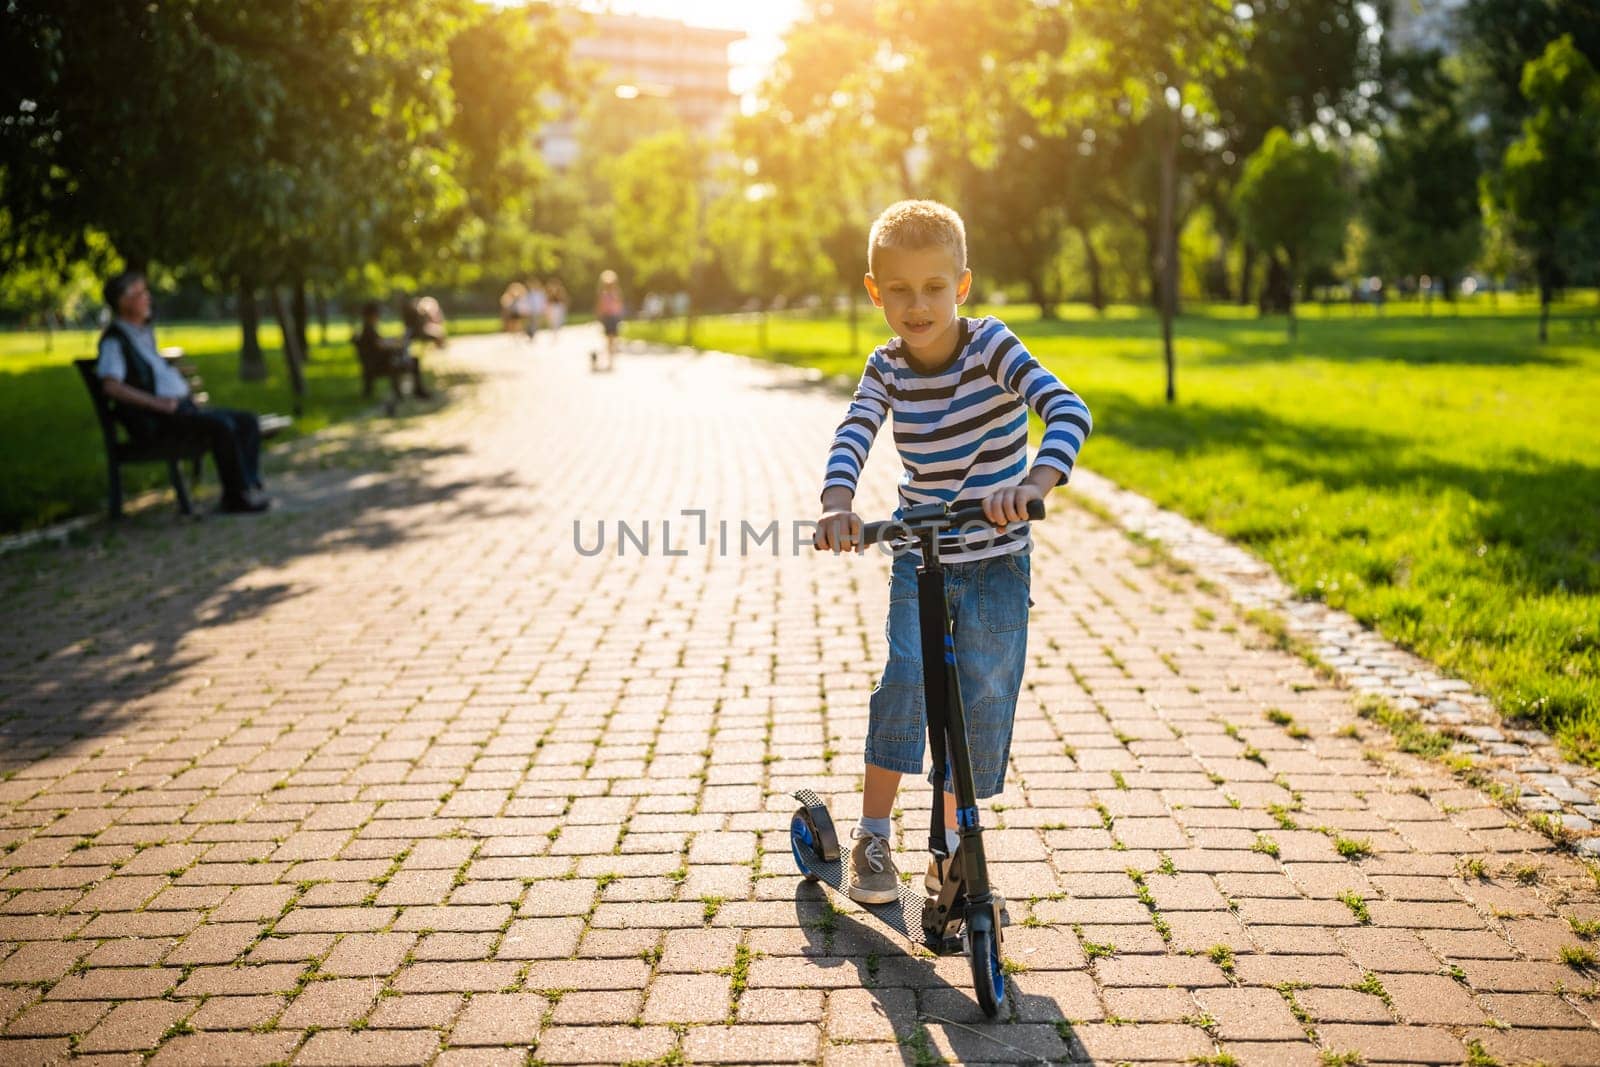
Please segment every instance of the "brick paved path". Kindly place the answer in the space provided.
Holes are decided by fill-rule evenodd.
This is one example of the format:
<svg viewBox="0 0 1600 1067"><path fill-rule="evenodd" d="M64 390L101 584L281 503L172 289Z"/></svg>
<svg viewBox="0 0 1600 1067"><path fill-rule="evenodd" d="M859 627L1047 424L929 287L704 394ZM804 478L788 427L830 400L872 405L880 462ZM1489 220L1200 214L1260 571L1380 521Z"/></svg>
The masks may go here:
<svg viewBox="0 0 1600 1067"><path fill-rule="evenodd" d="M1228 1053L1244 1064L1317 1064L1335 1052L1377 1061L1463 1062L1471 1046L1500 1061L1600 1062L1583 924L1600 920L1594 879L1483 796L1394 748L1306 666L1251 634L1220 601L1059 496L1035 560L1037 610L1010 781L988 842L1015 921L1005 944L1019 995L1012 1021L982 1025L961 958L934 962L796 881L784 829L797 785L831 795L840 821L853 817L868 691L881 659L886 562L753 553L724 558L692 541L691 507L734 525L812 517L819 467L840 400L757 366L719 357L627 356L614 376L588 375L581 330L556 349L494 340L457 343L455 403L427 419L346 430L301 449L275 479L286 505L268 518L180 525L163 509L90 546L0 560L0 875L0 1062L215 1063L921 1062L1176 1061ZM596 520L650 520L651 555L578 554L573 519L592 545ZM901 844L918 847L926 786L905 794ZM862 511L884 512L894 471L879 455ZM661 554L662 519L685 552Z"/></svg>

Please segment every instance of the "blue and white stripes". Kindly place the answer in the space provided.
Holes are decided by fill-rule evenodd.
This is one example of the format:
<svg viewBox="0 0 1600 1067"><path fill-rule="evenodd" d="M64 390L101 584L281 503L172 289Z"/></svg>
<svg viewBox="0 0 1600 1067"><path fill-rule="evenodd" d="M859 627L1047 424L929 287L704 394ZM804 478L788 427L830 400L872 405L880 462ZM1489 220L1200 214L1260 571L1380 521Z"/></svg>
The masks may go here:
<svg viewBox="0 0 1600 1067"><path fill-rule="evenodd" d="M893 413L893 434L904 468L899 488L900 508L938 501L952 505L982 499L992 488L1019 484L1027 473L1028 407L1040 416L1046 428L1034 464L1058 470L1065 481L1093 424L1083 401L1036 361L1016 337L998 318L961 319L962 332L954 358L945 366L925 375L910 365L899 337L871 353L847 414L837 430L828 458L824 489L839 485L854 492L872 442L888 414ZM951 532L944 545L946 561L969 561L1022 550L1026 543L1026 524L1018 524L998 536L988 531Z"/></svg>

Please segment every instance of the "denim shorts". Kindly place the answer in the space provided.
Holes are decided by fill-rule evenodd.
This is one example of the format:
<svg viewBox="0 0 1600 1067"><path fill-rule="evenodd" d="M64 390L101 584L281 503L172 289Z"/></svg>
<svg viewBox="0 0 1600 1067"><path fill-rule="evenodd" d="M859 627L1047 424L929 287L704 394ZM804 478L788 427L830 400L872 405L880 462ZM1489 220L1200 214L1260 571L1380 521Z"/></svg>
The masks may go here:
<svg viewBox="0 0 1600 1067"><path fill-rule="evenodd" d="M1026 654L1030 577L1030 555L1022 553L945 566L945 583L977 798L996 796L1003 787ZM916 581L916 557L908 553L896 558L891 575L887 635L890 654L881 681L870 697L865 762L870 765L906 774L922 771L927 732Z"/></svg>

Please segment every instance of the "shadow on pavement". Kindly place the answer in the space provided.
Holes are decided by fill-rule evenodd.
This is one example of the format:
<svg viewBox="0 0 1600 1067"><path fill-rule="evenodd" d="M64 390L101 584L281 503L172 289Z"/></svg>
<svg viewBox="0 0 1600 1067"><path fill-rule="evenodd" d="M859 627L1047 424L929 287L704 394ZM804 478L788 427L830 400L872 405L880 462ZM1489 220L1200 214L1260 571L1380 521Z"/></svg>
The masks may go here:
<svg viewBox="0 0 1600 1067"><path fill-rule="evenodd" d="M438 539L458 524L524 513L532 489L510 469L488 478L450 478L450 461L462 448L390 444L370 423L343 426L294 445L288 470L268 468L268 481L275 498L274 511L258 516L205 515L184 521L165 507L145 509L116 525L95 526L64 547L38 547L0 560L0 772L26 765L71 741L123 728L144 713L150 698L181 683L179 706L204 707L204 697L194 695L212 680L185 673L210 657L225 633L197 643L190 638L254 618L301 595L295 577L282 574L298 559L377 550ZM397 588L409 577L395 574Z"/></svg>
<svg viewBox="0 0 1600 1067"><path fill-rule="evenodd" d="M986 1019L974 998L966 956L929 957L898 937L883 933L877 925L837 909L821 887L801 880L795 893L796 923L806 936L805 958L824 971L849 966L856 972L853 983L874 997L872 1008L882 1022L846 1032L854 1041L888 1041L885 1026L892 1029L902 1064L990 1062L1044 1064L1085 1058L1083 1050L1072 1038L1071 1027L1058 1003L1052 997L1029 993L1027 973L1007 978L1010 990L1004 1010L1008 1013L993 1021ZM818 988L839 988L837 981L819 981Z"/></svg>

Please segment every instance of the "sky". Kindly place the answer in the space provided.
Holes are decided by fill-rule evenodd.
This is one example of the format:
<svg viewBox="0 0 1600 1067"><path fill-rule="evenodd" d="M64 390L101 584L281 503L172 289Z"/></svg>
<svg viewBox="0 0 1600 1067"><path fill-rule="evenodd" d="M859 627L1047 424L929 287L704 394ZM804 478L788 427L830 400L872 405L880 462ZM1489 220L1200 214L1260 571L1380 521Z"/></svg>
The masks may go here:
<svg viewBox="0 0 1600 1067"><path fill-rule="evenodd" d="M728 50L731 64L730 89L742 96L757 85L781 50L781 34L802 13L802 0L597 0L580 4L587 9L674 19L690 25L734 29L744 32L747 39L732 44Z"/></svg>

